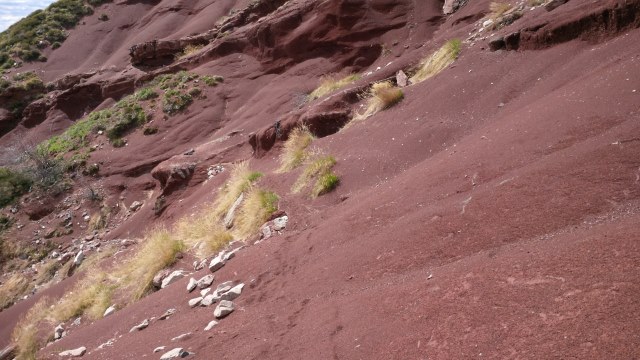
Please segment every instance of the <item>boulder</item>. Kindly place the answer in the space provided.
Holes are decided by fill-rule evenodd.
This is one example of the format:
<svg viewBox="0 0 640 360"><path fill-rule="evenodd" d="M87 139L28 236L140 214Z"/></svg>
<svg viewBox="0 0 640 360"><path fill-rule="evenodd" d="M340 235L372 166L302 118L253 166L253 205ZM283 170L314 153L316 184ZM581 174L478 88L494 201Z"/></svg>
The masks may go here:
<svg viewBox="0 0 640 360"><path fill-rule="evenodd" d="M241 295L244 284L243 285L242 283L235 286L226 292L220 295L220 299L222 300L226 300L230 301L235 299Z"/></svg>
<svg viewBox="0 0 640 360"><path fill-rule="evenodd" d="M203 297L199 297L191 299L188 301L188 305L192 308L200 304L203 299Z"/></svg>
<svg viewBox="0 0 640 360"><path fill-rule="evenodd" d="M171 284L181 279L185 276L184 271L180 270L176 270L176 271L171 272L167 277L162 280L161 285L161 290L165 288Z"/></svg>
<svg viewBox="0 0 640 360"><path fill-rule="evenodd" d="M283 230L286 226L288 222L288 217L286 214L285 216L279 217L273 220L273 229L277 231L279 231Z"/></svg>
<svg viewBox="0 0 640 360"><path fill-rule="evenodd" d="M175 348L167 352L161 356L160 360L167 360L174 359L183 358L189 355L189 352L186 351L182 348Z"/></svg>
<svg viewBox="0 0 640 360"><path fill-rule="evenodd" d="M207 288L202 290L201 289L200 293L202 297L206 296L211 290L211 288Z"/></svg>
<svg viewBox="0 0 640 360"><path fill-rule="evenodd" d="M129 332L139 331L144 329L148 327L149 323L148 319L145 319L144 321L137 325L131 328Z"/></svg>
<svg viewBox="0 0 640 360"><path fill-rule="evenodd" d="M218 285L215 291L218 295L220 295L228 291L234 286L232 281L227 281Z"/></svg>
<svg viewBox="0 0 640 360"><path fill-rule="evenodd" d="M194 278L190 278L189 283L187 285L187 290L188 292L192 292L198 285L198 283Z"/></svg>
<svg viewBox="0 0 640 360"><path fill-rule="evenodd" d="M222 300L220 302L214 311L214 316L219 319L223 318L227 316L235 310L235 307L232 301Z"/></svg>
<svg viewBox="0 0 640 360"><path fill-rule="evenodd" d="M158 272L154 277L152 282L153 286L157 288L161 288L162 284L162 282L171 272L171 270L167 269L163 269Z"/></svg>
<svg viewBox="0 0 640 360"><path fill-rule="evenodd" d="M204 331L208 331L210 330L218 324L219 323L215 320L211 320L204 329Z"/></svg>
<svg viewBox="0 0 640 360"><path fill-rule="evenodd" d="M84 259L84 254L82 250L80 250L76 255L74 258L73 262L73 266L77 267L81 265L81 264Z"/></svg>
<svg viewBox="0 0 640 360"><path fill-rule="evenodd" d="M197 285L200 289L204 289L210 287L214 280L214 275L212 275L210 274L203 277L197 281Z"/></svg>
<svg viewBox="0 0 640 360"><path fill-rule="evenodd" d="M223 258L224 254L224 252L222 252L212 259L208 266L210 271L213 272L217 271L225 265L225 262Z"/></svg>
<svg viewBox="0 0 640 360"><path fill-rule="evenodd" d="M59 353L59 356L64 357L79 357L83 356L86 352L86 347L83 346L76 349L69 350Z"/></svg>
<svg viewBox="0 0 640 360"><path fill-rule="evenodd" d="M396 75L396 82L399 87L406 87L408 83L408 76L401 70L399 70Z"/></svg>
<svg viewBox="0 0 640 360"><path fill-rule="evenodd" d="M209 306L219 300L219 296L218 296L215 294L211 294L204 296L201 302L200 303L201 306Z"/></svg>

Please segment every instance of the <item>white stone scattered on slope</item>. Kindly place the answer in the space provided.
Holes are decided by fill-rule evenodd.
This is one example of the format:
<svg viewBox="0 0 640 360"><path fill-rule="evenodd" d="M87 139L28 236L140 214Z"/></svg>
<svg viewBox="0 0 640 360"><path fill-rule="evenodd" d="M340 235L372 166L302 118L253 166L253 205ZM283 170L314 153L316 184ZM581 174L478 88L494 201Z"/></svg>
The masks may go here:
<svg viewBox="0 0 640 360"><path fill-rule="evenodd" d="M198 283L194 278L190 278L189 282L187 286L187 291L190 292L191 292L197 287Z"/></svg>
<svg viewBox="0 0 640 360"><path fill-rule="evenodd" d="M156 353L162 351L167 347L165 346L158 346L160 347L156 347L153 351L153 353Z"/></svg>
<svg viewBox="0 0 640 360"><path fill-rule="evenodd" d="M137 325L131 328L129 332L133 332L137 330L138 331L145 329L147 326L148 328L149 323L148 319L145 319L144 321Z"/></svg>
<svg viewBox="0 0 640 360"><path fill-rule="evenodd" d="M203 299L203 297L199 297L191 299L188 301L188 305L192 308L200 304Z"/></svg>
<svg viewBox="0 0 640 360"><path fill-rule="evenodd" d="M205 297L211 290L211 288L206 288L202 290L201 289L200 293L202 297Z"/></svg>
<svg viewBox="0 0 640 360"><path fill-rule="evenodd" d="M184 271L180 270L175 270L177 271L174 271L165 278L162 280L161 287L163 289L172 283L184 277Z"/></svg>
<svg viewBox="0 0 640 360"><path fill-rule="evenodd" d="M84 259L84 254L82 250L80 250L76 255L74 258L73 263L73 265L77 267L78 266L81 264Z"/></svg>
<svg viewBox="0 0 640 360"><path fill-rule="evenodd" d="M235 299L241 295L244 284L242 283L235 286L226 292L220 295L220 299L223 300L228 300L230 301Z"/></svg>
<svg viewBox="0 0 640 360"><path fill-rule="evenodd" d="M168 360L172 359L183 358L189 355L189 353L182 348L175 348L167 352L161 356L160 360Z"/></svg>
<svg viewBox="0 0 640 360"><path fill-rule="evenodd" d="M86 346L85 348L84 346L79 348L65 351L59 353L59 356L64 357L79 357L83 356L86 352Z"/></svg>
<svg viewBox="0 0 640 360"><path fill-rule="evenodd" d="M170 340L172 341L178 341L182 340L191 336L191 335L190 331L189 333L185 333L175 337Z"/></svg>
<svg viewBox="0 0 640 360"><path fill-rule="evenodd" d="M209 306L219 300L219 297L216 296L216 294L209 294L205 296L200 303L201 306Z"/></svg>
<svg viewBox="0 0 640 360"><path fill-rule="evenodd" d="M210 330L218 324L219 323L215 320L213 320L208 323L208 324L204 329L204 331L208 331Z"/></svg>
<svg viewBox="0 0 640 360"><path fill-rule="evenodd" d="M111 306L107 308L103 316L104 317L106 317L112 314L116 311L116 309L115 305L111 305Z"/></svg>
<svg viewBox="0 0 640 360"><path fill-rule="evenodd" d="M220 295L230 290L234 285L233 286L233 281L225 281L227 282L220 283L217 287L215 291L218 295Z"/></svg>
<svg viewBox="0 0 640 360"><path fill-rule="evenodd" d="M223 222L226 228L228 229L232 227L233 225L234 220L235 216L235 212L242 202L244 197L244 193L241 193L239 196L230 208L224 218Z"/></svg>
<svg viewBox="0 0 640 360"><path fill-rule="evenodd" d="M225 265L225 262L223 258L224 254L224 252L222 252L212 259L209 265L209 271L214 272L218 270Z"/></svg>
<svg viewBox="0 0 640 360"><path fill-rule="evenodd" d="M273 220L273 226L274 230L279 231L283 230L286 226L288 222L288 217L289 216L285 215L284 216L277 218Z"/></svg>
<svg viewBox="0 0 640 360"><path fill-rule="evenodd" d="M200 289L204 289L207 288L213 283L214 279L214 275L210 274L203 277L197 281L197 285Z"/></svg>
<svg viewBox="0 0 640 360"><path fill-rule="evenodd" d="M54 330L54 339L57 340L61 338L65 335L63 324L59 324Z"/></svg>
<svg viewBox="0 0 640 360"><path fill-rule="evenodd" d="M220 302L214 311L214 316L219 319L226 317L228 315L234 311L235 307L232 301L222 300Z"/></svg>
<svg viewBox="0 0 640 360"><path fill-rule="evenodd" d="M164 314L159 317L159 320L164 320L168 318L172 315L175 314L176 310L176 309L171 308L167 310Z"/></svg>

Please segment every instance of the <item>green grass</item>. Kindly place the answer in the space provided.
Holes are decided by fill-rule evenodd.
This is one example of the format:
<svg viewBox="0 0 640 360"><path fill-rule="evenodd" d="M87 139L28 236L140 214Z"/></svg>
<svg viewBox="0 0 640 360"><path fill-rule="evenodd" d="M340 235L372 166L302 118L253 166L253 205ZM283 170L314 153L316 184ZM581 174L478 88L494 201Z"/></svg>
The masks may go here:
<svg viewBox="0 0 640 360"><path fill-rule="evenodd" d="M13 171L8 168L0 167L0 208L10 204L15 200L27 192L28 192L33 182L30 178L19 172Z"/></svg>
<svg viewBox="0 0 640 360"><path fill-rule="evenodd" d="M224 81L224 78L220 76L216 76L206 75L201 78L206 85L211 87L216 86Z"/></svg>
<svg viewBox="0 0 640 360"><path fill-rule="evenodd" d="M8 69L20 64L20 62L47 61L41 50L53 44L60 44L68 37L67 30L77 25L83 17L93 14L93 7L108 1L92 0L58 0L45 9L35 11L0 34L0 69Z"/></svg>
<svg viewBox="0 0 640 360"><path fill-rule="evenodd" d="M169 89L164 93L162 103L162 108L165 113L172 115L182 111L188 107L193 101L193 97L187 93L183 93L178 90L174 89Z"/></svg>
<svg viewBox="0 0 640 360"><path fill-rule="evenodd" d="M278 208L278 203L279 197L273 192L257 188L254 188L249 191L238 212L236 224L234 228L235 233L241 238L245 238L258 231L261 225L265 223L268 219Z"/></svg>
<svg viewBox="0 0 640 360"><path fill-rule="evenodd" d="M312 197L317 197L321 195L329 192L336 188L339 183L339 178L333 171L329 170L323 174L318 177L314 186L311 193Z"/></svg>
<svg viewBox="0 0 640 360"><path fill-rule="evenodd" d="M134 97L138 100L141 101L145 101L157 98L159 96L157 92L151 87L144 87L135 93Z"/></svg>
<svg viewBox="0 0 640 360"><path fill-rule="evenodd" d="M312 180L315 180L310 192L311 197L314 198L331 191L339 184L339 177L331 170L336 163L334 156L328 156L319 157L314 160L309 162L292 187L292 192L298 193L305 189Z"/></svg>

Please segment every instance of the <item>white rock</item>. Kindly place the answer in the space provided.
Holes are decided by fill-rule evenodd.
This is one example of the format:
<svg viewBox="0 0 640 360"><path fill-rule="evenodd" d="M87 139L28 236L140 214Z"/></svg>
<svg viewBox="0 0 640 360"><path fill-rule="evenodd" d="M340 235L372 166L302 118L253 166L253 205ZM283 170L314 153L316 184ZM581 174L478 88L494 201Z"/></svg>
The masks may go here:
<svg viewBox="0 0 640 360"><path fill-rule="evenodd" d="M215 320L212 320L212 321L208 323L208 324L204 329L204 331L208 331L210 330L218 324L219 323Z"/></svg>
<svg viewBox="0 0 640 360"><path fill-rule="evenodd" d="M231 251L226 253L223 255L223 259L225 262L235 257L236 253L240 251L244 246L241 246Z"/></svg>
<svg viewBox="0 0 640 360"><path fill-rule="evenodd" d="M116 309L115 305L112 305L108 308L107 308L103 316L104 317L106 317L112 314L116 311Z"/></svg>
<svg viewBox="0 0 640 360"><path fill-rule="evenodd" d="M242 202L244 197L244 193L241 193L239 196L230 208L224 218L223 222L224 224L227 229L231 228L233 225L234 220L235 216L235 212Z"/></svg>
<svg viewBox="0 0 640 360"><path fill-rule="evenodd" d="M166 311L165 312L164 314L159 317L159 320L164 320L168 318L172 315L176 313L176 309L172 308L171 308Z"/></svg>
<svg viewBox="0 0 640 360"><path fill-rule="evenodd" d="M77 267L78 266L81 264L84 259L84 254L82 250L78 252L74 258L73 263L73 265Z"/></svg>
<svg viewBox="0 0 640 360"><path fill-rule="evenodd" d="M200 289L204 289L207 288L213 283L214 279L214 275L213 275L210 274L203 277L197 281L197 285Z"/></svg>
<svg viewBox="0 0 640 360"><path fill-rule="evenodd" d="M219 300L219 297L214 294L208 294L210 295L206 295L202 300L200 304L202 306L209 306Z"/></svg>
<svg viewBox="0 0 640 360"><path fill-rule="evenodd" d="M288 222L288 216L285 215L285 216L280 217L273 220L273 224L274 230L279 231L283 230L286 226Z"/></svg>
<svg viewBox="0 0 640 360"><path fill-rule="evenodd" d="M202 297L206 296L211 290L211 288L207 288L202 290L201 289L200 293Z"/></svg>
<svg viewBox="0 0 640 360"><path fill-rule="evenodd" d="M214 316L219 319L225 317L234 311L235 307L232 301L222 300L220 302L214 311Z"/></svg>
<svg viewBox="0 0 640 360"><path fill-rule="evenodd" d="M184 339L192 335L191 334L190 332L188 333L182 334L171 339L171 341L179 341Z"/></svg>
<svg viewBox="0 0 640 360"><path fill-rule="evenodd" d="M222 252L212 259L209 265L209 271L214 272L218 270L225 265L225 261L223 260L224 252Z"/></svg>
<svg viewBox="0 0 640 360"><path fill-rule="evenodd" d="M139 201L135 201L130 205L129 209L134 212L138 210L143 204Z"/></svg>
<svg viewBox="0 0 640 360"><path fill-rule="evenodd" d="M156 347L153 351L153 353L156 353L162 351L167 347L165 346L158 346L160 347Z"/></svg>
<svg viewBox="0 0 640 360"><path fill-rule="evenodd" d="M233 286L233 281L227 281L218 285L215 291L218 295L220 295L230 290L234 285Z"/></svg>
<svg viewBox="0 0 640 360"><path fill-rule="evenodd" d="M189 353L182 348L175 348L168 352L167 352L161 356L160 360L168 360L172 359L183 358L189 355Z"/></svg>
<svg viewBox="0 0 640 360"><path fill-rule="evenodd" d="M266 239L270 238L272 234L271 229L269 225L266 225L261 228L262 239Z"/></svg>
<svg viewBox="0 0 640 360"><path fill-rule="evenodd" d="M85 348L84 346L79 348L65 351L59 353L59 356L64 357L79 357L83 356L86 352L86 346Z"/></svg>
<svg viewBox="0 0 640 360"><path fill-rule="evenodd" d="M203 297L199 297L191 299L188 301L188 305L192 308L200 304L203 299Z"/></svg>
<svg viewBox="0 0 640 360"><path fill-rule="evenodd" d="M89 222L90 218L90 217L89 215L85 215L83 218L83 219L85 222Z"/></svg>
<svg viewBox="0 0 640 360"><path fill-rule="evenodd" d="M235 299L241 295L244 284L241 283L232 288L228 291L222 294L221 293L220 299L223 300L228 300L230 301Z"/></svg>
<svg viewBox="0 0 640 360"><path fill-rule="evenodd" d="M187 286L187 291L190 292L191 292L197 287L198 283L194 278L190 278L189 282Z"/></svg>
<svg viewBox="0 0 640 360"><path fill-rule="evenodd" d="M57 340L63 337L65 333L64 329L63 324L59 324L54 330L54 339Z"/></svg>
<svg viewBox="0 0 640 360"><path fill-rule="evenodd" d="M175 271L174 271L165 278L162 280L161 287L163 289L172 283L177 281L185 276L184 272L181 270L177 270Z"/></svg>
<svg viewBox="0 0 640 360"><path fill-rule="evenodd" d="M139 331L145 329L147 326L148 328L149 323L148 319L145 319L144 321L137 325L131 328L129 332Z"/></svg>

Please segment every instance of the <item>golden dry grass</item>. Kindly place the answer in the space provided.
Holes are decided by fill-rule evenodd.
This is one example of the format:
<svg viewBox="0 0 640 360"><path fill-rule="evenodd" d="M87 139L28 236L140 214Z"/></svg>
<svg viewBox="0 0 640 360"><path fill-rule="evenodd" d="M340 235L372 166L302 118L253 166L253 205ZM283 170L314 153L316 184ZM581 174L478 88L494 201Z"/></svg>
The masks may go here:
<svg viewBox="0 0 640 360"><path fill-rule="evenodd" d="M313 141L314 137L313 135L306 126L301 126L295 128L290 134L284 145L283 151L280 157L280 168L276 171L282 173L290 171L301 165L309 155L306 150Z"/></svg>
<svg viewBox="0 0 640 360"><path fill-rule="evenodd" d="M336 188L339 183L339 177L331 170L327 170L324 174L319 175L312 189L311 194L312 198L315 198L321 195L329 192Z"/></svg>
<svg viewBox="0 0 640 360"><path fill-rule="evenodd" d="M415 74L409 79L412 84L418 83L423 81L438 74L456 60L460 52L461 42L457 39L452 39L446 43L429 57L423 60L420 65Z"/></svg>
<svg viewBox="0 0 640 360"><path fill-rule="evenodd" d="M204 46L205 45L194 45L190 44L186 46L185 46L183 50L183 51L178 54L178 58L182 58L188 56L201 50Z"/></svg>
<svg viewBox="0 0 640 360"><path fill-rule="evenodd" d="M398 103L404 98L404 94L401 89L395 86L389 81L384 81L382 82L374 83L371 88L369 94L370 96L367 101L365 107L365 111L362 113L357 113L352 120L359 121L367 118Z"/></svg>
<svg viewBox="0 0 640 360"><path fill-rule="evenodd" d="M257 188L252 188L248 193L239 210L237 217L237 225L233 228L240 238L245 238L256 232L278 208L278 203L279 197L273 192Z"/></svg>
<svg viewBox="0 0 640 360"><path fill-rule="evenodd" d="M15 273L0 285L0 309L6 308L10 306L31 287L30 281L20 274Z"/></svg>
<svg viewBox="0 0 640 360"><path fill-rule="evenodd" d="M176 225L174 231L175 237L189 247L195 248L198 258L204 258L217 252L226 246L233 240L233 236L225 228L214 214L210 205L198 214L192 217L183 217Z"/></svg>
<svg viewBox="0 0 640 360"><path fill-rule="evenodd" d="M489 18L495 21L501 17L510 10L511 10L513 6L511 4L503 2L499 2L493 1L495 2L491 2L489 7L490 11Z"/></svg>
<svg viewBox="0 0 640 360"><path fill-rule="evenodd" d="M94 320L102 317L106 309L111 305L113 293L117 287L107 276L105 273L100 272L93 275L89 276L80 281L74 288L52 306L48 312L47 319L54 323L59 323L78 316L85 315Z"/></svg>
<svg viewBox="0 0 640 360"><path fill-rule="evenodd" d="M332 190L339 184L339 177L331 170L336 163L334 156L321 156L323 157L318 157L314 160L309 162L292 187L292 193L298 193L305 189L312 180L316 180L314 185L312 186L310 194L312 198L319 196Z"/></svg>
<svg viewBox="0 0 640 360"><path fill-rule="evenodd" d="M103 229L107 226L111 213L111 209L107 206L102 206L99 212L91 216L88 226L90 231L99 230Z"/></svg>
<svg viewBox="0 0 640 360"><path fill-rule="evenodd" d="M217 199L214 204L214 208L213 213L215 217L219 218L225 215L229 209L237 199L239 195L249 189L250 185L262 177L262 174L258 172L254 172L250 170L247 162L241 162L235 165L228 180L219 193Z"/></svg>
<svg viewBox="0 0 640 360"><path fill-rule="evenodd" d="M312 92L308 96L309 100L314 100L318 98L322 97L332 92L342 88L360 79L362 77L358 74L351 74L343 78L338 79L335 74L333 75L329 75L322 78L319 86Z"/></svg>
<svg viewBox="0 0 640 360"><path fill-rule="evenodd" d="M35 360L37 352L42 345L42 341L39 335L49 312L49 301L46 297L36 303L17 324L12 333L11 339L16 346L16 359L21 360Z"/></svg>

